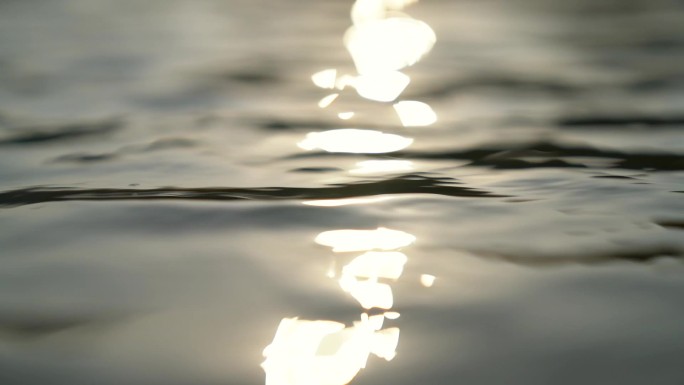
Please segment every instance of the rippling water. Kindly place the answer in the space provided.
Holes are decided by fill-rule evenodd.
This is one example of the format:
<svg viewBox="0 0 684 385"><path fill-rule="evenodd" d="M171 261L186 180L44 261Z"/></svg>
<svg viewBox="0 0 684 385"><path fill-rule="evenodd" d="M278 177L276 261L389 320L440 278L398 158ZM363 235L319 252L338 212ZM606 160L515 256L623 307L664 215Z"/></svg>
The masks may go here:
<svg viewBox="0 0 684 385"><path fill-rule="evenodd" d="M329 231L391 229L416 238L412 244L394 247L407 257L400 279L391 282L397 319L387 319L384 326L402 330L395 356L389 363L372 355L353 384L622 384L676 385L683 384L684 296L684 3L674 0L575 1L425 0L410 7L410 15L431 25L438 39L430 55L404 72L412 78L401 98L429 103L439 120L428 127L403 127L391 104L369 102L347 91L325 110L315 104L329 93L312 85L310 75L330 67L351 73L354 66L342 44L352 1L197 0L193 1L3 0L0 11L0 384L263 384L262 350L271 342L281 319L328 320L350 326L364 309L334 279L361 251L332 250L316 238ZM312 133L344 128L375 130L413 140L408 147L389 153L333 153L299 146ZM337 113L356 112L349 120L339 120Z"/></svg>

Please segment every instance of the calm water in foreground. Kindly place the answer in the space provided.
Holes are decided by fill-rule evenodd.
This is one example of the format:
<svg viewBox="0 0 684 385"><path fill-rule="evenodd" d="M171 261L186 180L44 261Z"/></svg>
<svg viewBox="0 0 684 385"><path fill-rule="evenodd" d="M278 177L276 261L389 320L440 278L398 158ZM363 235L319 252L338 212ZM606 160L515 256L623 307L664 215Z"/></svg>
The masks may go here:
<svg viewBox="0 0 684 385"><path fill-rule="evenodd" d="M429 102L440 119L429 127L402 127L389 104L371 103L347 92L325 111L315 104L327 93L311 84L310 74L326 68L354 70L340 38L349 24L350 1L277 0L32 0L0 0L0 384L155 385L264 384L263 353L283 318L336 321L350 326L364 310L337 282L343 266L367 249L334 252L316 237L326 231L392 229L416 240L397 249L408 257L400 278L390 282L399 318L385 320L385 327L401 330L395 358L390 362L372 355L352 384L575 385L682 385L684 376L684 3L675 0L555 1L529 0L425 0L410 7L409 14L431 25L438 40L429 56L405 71L412 79L401 98ZM371 129L415 139L410 147L387 154L344 154L299 148L306 134L339 128ZM341 121L336 112L356 111L352 120ZM391 159L392 170L367 168ZM436 277L433 286L426 285L424 274Z"/></svg>

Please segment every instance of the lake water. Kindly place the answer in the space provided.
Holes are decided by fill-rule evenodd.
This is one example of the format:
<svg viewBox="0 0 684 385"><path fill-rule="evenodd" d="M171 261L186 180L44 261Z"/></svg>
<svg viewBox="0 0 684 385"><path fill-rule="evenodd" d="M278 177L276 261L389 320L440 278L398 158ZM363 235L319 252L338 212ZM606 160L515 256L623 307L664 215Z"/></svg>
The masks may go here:
<svg viewBox="0 0 684 385"><path fill-rule="evenodd" d="M430 54L404 71L412 80L399 99L428 102L439 119L425 127L403 127L390 103L371 102L346 89L328 109L316 106L329 92L313 85L311 74L329 68L352 74L355 67L342 41L353 1L276 0L31 0L1 0L0 5L0 383L9 385L58 384L204 385L264 383L263 352L283 320L298 317L302 325L351 325L365 314L375 320L384 310L364 309L358 299L356 275L340 285L352 260L367 251L383 258L406 257L399 267L378 281L394 295L383 328L399 333L395 357L389 361L372 354L352 384L684 385L684 77L684 3L676 0L581 0L573 2L530 0L422 0L405 11L430 26L438 38ZM360 138L365 150L354 153L301 148L308 134L348 128L378 131L414 141L391 152L373 151L374 139ZM317 370L312 362L302 361L300 371ZM344 112L356 112L348 121L337 116Z"/></svg>

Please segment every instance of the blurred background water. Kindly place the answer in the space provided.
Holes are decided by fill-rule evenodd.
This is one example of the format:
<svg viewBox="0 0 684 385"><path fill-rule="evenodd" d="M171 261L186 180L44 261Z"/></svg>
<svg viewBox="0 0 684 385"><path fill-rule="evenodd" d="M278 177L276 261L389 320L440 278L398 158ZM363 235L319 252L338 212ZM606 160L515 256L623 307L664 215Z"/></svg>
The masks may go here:
<svg viewBox="0 0 684 385"><path fill-rule="evenodd" d="M401 337L392 362L371 357L354 384L618 384L681 385L684 381L681 359L684 349L684 200L684 2L677 0L583 0L571 2L531 0L425 0L409 8L410 15L431 25L438 39L430 55L406 71L412 82L401 97L428 102L440 118L430 127L402 127L389 104L370 103L349 92L331 110L357 112L348 122L315 105L326 93L312 85L309 75L324 68L354 69L341 37L348 26L351 1L179 0L0 0L0 384L263 384L262 353L284 316L352 323L361 307L326 274L359 253L335 253L313 241L319 233L330 230L391 228L413 235L416 242L402 250L408 257L402 278L392 284ZM348 154L301 150L297 145L310 133L340 128L373 129L415 139L409 148L386 154ZM364 173L358 163L371 160L403 160L408 167L392 172ZM420 284L422 273L437 277L432 288ZM350 204L349 198L374 198L371 204ZM312 200L327 200L333 207L310 205Z"/></svg>

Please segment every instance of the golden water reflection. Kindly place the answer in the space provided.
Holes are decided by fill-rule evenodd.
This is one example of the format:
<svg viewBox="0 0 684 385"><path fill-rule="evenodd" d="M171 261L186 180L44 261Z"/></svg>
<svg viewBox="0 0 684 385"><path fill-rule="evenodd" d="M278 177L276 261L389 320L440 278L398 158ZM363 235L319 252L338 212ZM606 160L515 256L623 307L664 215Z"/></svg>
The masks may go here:
<svg viewBox="0 0 684 385"><path fill-rule="evenodd" d="M366 99L378 102L394 102L411 82L410 77L399 71L413 65L429 52L436 42L436 35L429 25L404 13L403 9L417 0L357 0L352 7L351 16L353 24L345 32L344 43L355 65L357 74L339 74L337 69L326 69L315 73L310 77L315 85L324 89L344 90L348 87L355 89L357 94ZM426 103L417 101L399 101L392 106L404 127L431 126L437 119L437 115ZM319 107L328 108L340 94L331 94L319 101ZM338 119L347 120L354 116L354 111L346 111L338 114ZM359 149L345 152L363 152Z"/></svg>
<svg viewBox="0 0 684 385"><path fill-rule="evenodd" d="M314 73L311 77L313 83L317 86L321 88L325 88L330 89L334 88L336 83L337 71L336 69L327 69Z"/></svg>
<svg viewBox="0 0 684 385"><path fill-rule="evenodd" d="M404 265L407 261L407 257L403 253L397 252L368 252L359 256L342 268L342 275L339 281L340 287L355 298L363 308L368 309L374 308L389 309L393 306L393 294L390 286L385 283L377 282L381 278L396 280L402 275Z"/></svg>
<svg viewBox="0 0 684 385"><path fill-rule="evenodd" d="M284 318L277 329L273 342L264 349L263 354L266 359L261 365L266 373L266 385L341 385L349 383L365 365L371 353L389 361L394 357L399 336L399 328L389 328L381 330L383 315L369 317L364 313L359 321L355 321L350 328L339 322L319 320L314 321Z"/></svg>
<svg viewBox="0 0 684 385"><path fill-rule="evenodd" d="M436 122L437 118L437 115L429 105L425 103L417 101L401 101L393 105L393 106L403 126L407 127L426 126L430 125Z"/></svg>
<svg viewBox="0 0 684 385"><path fill-rule="evenodd" d="M420 281L423 286L427 287L431 287L433 286L436 279L437 278L433 275L427 274L422 274L420 277Z"/></svg>
<svg viewBox="0 0 684 385"><path fill-rule="evenodd" d="M416 63L431 50L436 40L433 30L424 22L405 16L365 20L350 27L345 34L344 43L351 55L358 72L362 74L378 73L398 70Z"/></svg>
<svg viewBox="0 0 684 385"><path fill-rule="evenodd" d="M415 236L402 231L380 227L374 230L361 230L347 229L322 232L315 238L315 242L321 245L328 246L332 248L334 252L351 252L355 251L388 250L395 250L410 245L416 240Z"/></svg>
<svg viewBox="0 0 684 385"><path fill-rule="evenodd" d="M396 327L383 328L385 319L396 320L401 315L393 310L370 316L365 312L350 326L331 320L301 320L297 318L285 318L281 320L273 340L263 351L265 360L261 365L266 374L266 385L343 385L349 383L361 369L365 368L371 354L389 361L395 357L401 330ZM315 239L316 243L331 247L334 252L366 251L342 267L339 282L340 287L358 301L364 309L391 309L393 305L393 294L389 282L399 279L408 260L405 254L396 250L409 245L415 241L415 237L405 232L380 227L374 230L345 229L322 232ZM333 271L329 276L335 276Z"/></svg>
<svg viewBox="0 0 684 385"><path fill-rule="evenodd" d="M338 153L363 153L370 154L395 152L403 149L407 147L413 142L413 138L407 138L399 135L389 134L374 130L366 130L350 128L337 129L321 132L312 132L306 135L305 139L299 142L298 145L301 149L310 150L319 149L327 152Z"/></svg>
<svg viewBox="0 0 684 385"><path fill-rule="evenodd" d="M410 82L410 77L398 71L384 71L382 72L369 73L360 75L348 81L349 85L353 86L361 97L371 100L382 102L389 102L395 100L404 90Z"/></svg>
<svg viewBox="0 0 684 385"><path fill-rule="evenodd" d="M326 108L332 104L337 97L339 97L339 93L334 93L324 97L318 102L318 106L321 108Z"/></svg>
<svg viewBox="0 0 684 385"><path fill-rule="evenodd" d="M416 237L406 232L380 227L376 229L342 229L322 232L315 237L316 244L330 247L334 253L362 252L338 270L336 261L331 264L327 277L336 278L341 289L355 299L364 310L359 319L350 326L331 320L301 320L297 318L283 318L272 342L263 351L265 361L261 364L266 374L266 385L343 385L349 383L366 364L371 354L389 361L395 357L400 332L398 327L382 328L385 320L397 320L401 314L391 310L394 305L392 283L399 280L409 259L402 250L416 241ZM360 97L377 102L394 102L393 107L403 127L429 126L436 121L437 116L430 106L420 101L396 101L412 80L399 70L414 64L431 50L436 40L434 32L428 25L399 11L418 0L356 0L351 12L353 24L344 34L344 43L356 67L357 74L339 74L336 69L325 69L312 75L311 80L317 87L333 91L318 102L320 108L328 108L340 98L348 87L353 88ZM374 154L399 151L411 145L414 139L381 131L355 128L341 128L320 132L311 132L297 145L304 150L317 149L334 153L351 153ZM404 160L369 160L360 162L348 173L362 175L410 171L414 163ZM386 195L323 200L305 201L306 205L329 207L353 204L367 204L389 199ZM429 288L434 282L435 276L424 274L419 278L422 285ZM347 120L353 118L356 111L337 112L338 119ZM371 310L383 312L369 316L365 311Z"/></svg>

